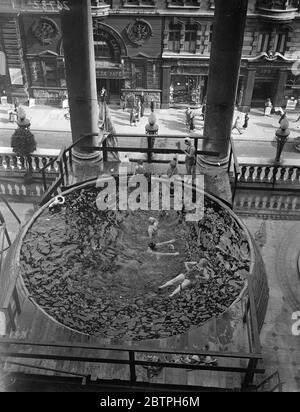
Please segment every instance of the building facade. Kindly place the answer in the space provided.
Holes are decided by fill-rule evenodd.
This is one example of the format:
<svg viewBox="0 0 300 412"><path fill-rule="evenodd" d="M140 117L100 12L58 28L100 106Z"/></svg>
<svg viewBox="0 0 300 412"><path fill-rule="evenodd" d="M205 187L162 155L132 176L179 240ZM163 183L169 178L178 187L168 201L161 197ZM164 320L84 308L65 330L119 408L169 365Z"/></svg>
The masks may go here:
<svg viewBox="0 0 300 412"><path fill-rule="evenodd" d="M129 102L143 91L147 102L154 100L158 108L179 107L188 105L195 106L203 103L206 93L211 42L213 30L214 0L93 0L92 5L97 83L98 91L104 86L107 90L110 103L119 103L122 95ZM0 49L7 69L5 74L0 75L1 86L11 99L17 97L21 100L35 99L36 104L59 104L66 93L66 82L64 66L64 57L59 12L63 9L68 10L70 2L54 0L1 0L0 11ZM239 85L237 92L237 105L244 111L263 106L269 96L275 106L285 107L288 100L300 101L300 0L249 0L248 15L245 33Z"/></svg>

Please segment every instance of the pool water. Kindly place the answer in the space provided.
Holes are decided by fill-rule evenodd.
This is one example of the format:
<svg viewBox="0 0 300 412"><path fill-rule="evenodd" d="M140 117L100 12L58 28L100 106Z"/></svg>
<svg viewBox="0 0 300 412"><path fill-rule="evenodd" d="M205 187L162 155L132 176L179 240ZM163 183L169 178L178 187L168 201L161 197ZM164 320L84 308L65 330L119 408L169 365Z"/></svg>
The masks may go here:
<svg viewBox="0 0 300 412"><path fill-rule="evenodd" d="M192 327L199 326L214 316L220 315L237 299L245 283L245 277L249 270L249 246L243 231L229 213L210 198L205 197L205 213L203 219L197 223L186 223L181 213L174 211L163 212L141 211L128 212L122 211L100 212L96 206L97 188L77 189L66 196L66 201L62 208L53 212L46 209L39 215L25 236L21 251L21 261L23 278L30 295L48 314L64 325L86 334L117 339L136 340L166 337L184 333ZM197 261L204 255L209 261L209 281L198 280L190 287L173 297L169 297L176 286L159 291L158 287L186 270L184 262ZM174 241L158 249L163 255L151 252L148 247L149 241L147 230L149 216L155 217L159 222L157 242Z"/></svg>

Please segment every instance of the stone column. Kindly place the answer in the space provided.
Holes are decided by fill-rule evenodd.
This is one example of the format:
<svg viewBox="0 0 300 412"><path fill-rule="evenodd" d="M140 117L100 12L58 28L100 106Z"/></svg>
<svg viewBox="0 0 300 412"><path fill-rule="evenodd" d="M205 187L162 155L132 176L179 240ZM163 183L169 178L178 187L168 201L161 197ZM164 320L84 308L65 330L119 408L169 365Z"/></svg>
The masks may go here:
<svg viewBox="0 0 300 412"><path fill-rule="evenodd" d="M250 111L255 81L256 69L254 68L249 68L247 72L246 78L244 86L244 93L242 103L240 107L240 111L246 112Z"/></svg>
<svg viewBox="0 0 300 412"><path fill-rule="evenodd" d="M279 72L277 85L275 93L273 100L273 105L276 107L280 107L284 105L285 99L285 89L287 81L288 76L288 72L287 69L280 69Z"/></svg>
<svg viewBox="0 0 300 412"><path fill-rule="evenodd" d="M218 151L220 154L218 158L210 156L202 156L200 160L202 171L205 175L206 188L225 200L231 203L231 192L229 179L227 171L229 156L229 147L232 125L242 52L243 41L246 19L248 0L215 0L215 16L213 24L213 32L208 83L207 98L204 132L204 150Z"/></svg>
<svg viewBox="0 0 300 412"><path fill-rule="evenodd" d="M162 68L162 109L168 109L169 107L170 90L171 78L171 68L172 67L163 65Z"/></svg>
<svg viewBox="0 0 300 412"><path fill-rule="evenodd" d="M61 19L67 83L71 121L72 138L75 143L81 135L85 134L98 133L98 111L94 49L93 30L91 7L91 0L69 0L70 11L66 10L61 13ZM95 144L96 138L91 137L78 144L74 149L75 157L81 160L88 160L99 158L99 153L88 149Z"/></svg>

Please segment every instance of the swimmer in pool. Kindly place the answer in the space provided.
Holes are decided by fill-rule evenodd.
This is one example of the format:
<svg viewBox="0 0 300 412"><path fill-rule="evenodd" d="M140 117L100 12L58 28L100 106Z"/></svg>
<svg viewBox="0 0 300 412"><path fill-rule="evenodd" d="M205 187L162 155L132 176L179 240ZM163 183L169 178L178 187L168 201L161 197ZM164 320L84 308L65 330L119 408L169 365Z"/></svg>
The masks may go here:
<svg viewBox="0 0 300 412"><path fill-rule="evenodd" d="M206 258L202 258L197 262L185 262L186 272L180 274L164 284L158 287L161 290L174 285L179 284L175 290L168 297L172 297L180 293L184 289L193 285L196 281L201 280L208 280L209 276L207 268L208 266L208 261Z"/></svg>
<svg viewBox="0 0 300 412"><path fill-rule="evenodd" d="M156 242L158 231L158 224L159 224L158 220L153 217L150 217L149 220L148 233L150 241L148 247L149 245L148 251L154 253L159 256L176 256L180 254L178 252L174 252L175 249L173 244L176 240L174 239L167 241L158 243ZM158 252L156 248L164 246L169 244L169 251L171 252Z"/></svg>

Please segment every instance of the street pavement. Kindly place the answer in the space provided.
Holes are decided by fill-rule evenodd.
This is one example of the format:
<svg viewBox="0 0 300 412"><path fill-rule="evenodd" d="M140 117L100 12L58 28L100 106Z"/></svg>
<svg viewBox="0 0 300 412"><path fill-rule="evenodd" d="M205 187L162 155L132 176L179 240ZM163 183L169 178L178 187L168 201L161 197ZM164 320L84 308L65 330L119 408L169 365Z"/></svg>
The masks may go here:
<svg viewBox="0 0 300 412"><path fill-rule="evenodd" d="M252 109L249 115L250 117L248 128L240 135L237 130L233 130L232 135L235 142L236 152L239 157L262 158L269 160L274 158L276 150L276 145L274 142L275 132L279 125L279 116L275 115L269 116L264 116L263 111L256 109ZM60 149L62 145L68 145L72 142L71 133L70 120L66 119L64 109L45 106L40 106L28 107L24 106L25 111L31 122L31 129L35 136L38 148L51 149ZM193 136L193 133L188 133L185 124L185 118L184 109L175 109L171 108L166 110L156 110L155 113L159 127L159 134L166 135L170 135ZM116 130L118 134L144 134L150 110L146 110L145 115L136 126L130 126L129 121L129 110L122 111L118 106L110 107L112 119ZM289 140L284 149L282 157L289 161L300 160L299 153L294 150L292 143L295 137L300 136L300 122L294 122L298 117L298 113L289 113L290 127L291 132ZM8 115L6 107L0 106L0 147L10 147L10 139L14 129L16 128L16 123L9 122ZM202 134L204 124L200 117L196 115L196 134ZM238 116L244 121L244 114L236 111L234 119Z"/></svg>

